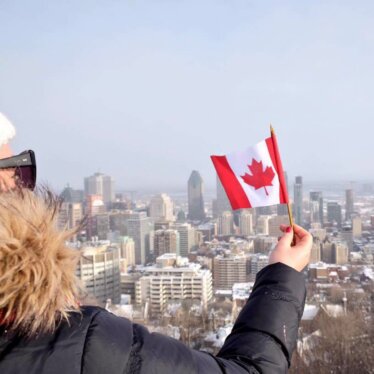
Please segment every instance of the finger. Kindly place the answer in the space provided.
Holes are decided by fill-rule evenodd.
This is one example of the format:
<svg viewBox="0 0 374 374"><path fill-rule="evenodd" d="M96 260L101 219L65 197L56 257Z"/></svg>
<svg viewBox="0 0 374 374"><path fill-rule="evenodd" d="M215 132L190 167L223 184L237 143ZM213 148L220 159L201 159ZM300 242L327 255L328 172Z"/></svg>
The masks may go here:
<svg viewBox="0 0 374 374"><path fill-rule="evenodd" d="M293 236L294 236L292 228L289 225L285 230L283 236L280 238L279 243L280 244L287 246L291 246L293 240Z"/></svg>
<svg viewBox="0 0 374 374"><path fill-rule="evenodd" d="M286 232L286 231L289 226L284 224L281 224L279 227L282 232Z"/></svg>
<svg viewBox="0 0 374 374"><path fill-rule="evenodd" d="M295 224L294 226L294 230L296 238L298 243L308 243L312 242L312 238L311 234L300 226L299 226Z"/></svg>

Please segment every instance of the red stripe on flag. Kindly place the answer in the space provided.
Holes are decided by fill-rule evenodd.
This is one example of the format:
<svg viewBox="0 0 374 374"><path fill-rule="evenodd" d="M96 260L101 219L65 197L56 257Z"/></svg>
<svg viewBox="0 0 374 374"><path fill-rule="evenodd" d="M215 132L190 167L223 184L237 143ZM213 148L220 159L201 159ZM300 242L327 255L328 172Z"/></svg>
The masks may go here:
<svg viewBox="0 0 374 374"><path fill-rule="evenodd" d="M277 172L280 184L280 192L279 190L280 198L280 204L287 204L289 201L287 188L284 176L284 173L282 164L275 135L266 139L266 144L273 164Z"/></svg>
<svg viewBox="0 0 374 374"><path fill-rule="evenodd" d="M251 205L247 196L245 192L242 187L238 181L227 160L225 156L211 156L212 161L225 191L230 202L233 210L247 208L251 208Z"/></svg>

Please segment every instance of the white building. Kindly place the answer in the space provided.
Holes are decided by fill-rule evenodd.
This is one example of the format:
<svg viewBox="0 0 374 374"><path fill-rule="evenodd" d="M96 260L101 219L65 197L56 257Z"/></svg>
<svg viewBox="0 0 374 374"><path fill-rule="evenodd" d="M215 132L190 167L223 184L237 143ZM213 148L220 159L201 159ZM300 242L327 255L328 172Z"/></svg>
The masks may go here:
<svg viewBox="0 0 374 374"><path fill-rule="evenodd" d="M150 312L154 314L162 313L170 301L195 300L200 302L203 308L207 308L208 301L212 298L212 276L210 271L202 269L200 265L189 263L187 259L180 258L174 254L165 254L157 258L157 266L143 267L144 274L136 283L136 287L135 291L137 304L144 304L149 300Z"/></svg>
<svg viewBox="0 0 374 374"><path fill-rule="evenodd" d="M174 208L173 203L170 197L166 194L159 194L154 196L153 196L150 202L149 209L149 213L150 217L155 221L153 222L174 221L175 219L173 210Z"/></svg>
<svg viewBox="0 0 374 374"><path fill-rule="evenodd" d="M83 254L77 267L77 277L82 280L88 293L96 298L99 302L104 303L110 298L113 303L120 303L120 254L118 248L104 245L96 247L87 247L83 248Z"/></svg>
<svg viewBox="0 0 374 374"><path fill-rule="evenodd" d="M180 224L181 223L177 223L172 225L171 225L170 229L172 229L178 231L180 243L179 244L180 255L184 257L188 256L188 254L191 250L196 244L195 237L195 230L190 224L186 223Z"/></svg>
<svg viewBox="0 0 374 374"><path fill-rule="evenodd" d="M105 204L114 200L114 181L112 177L105 175L101 173L95 173L95 174L84 179L84 187L85 195L101 195Z"/></svg>

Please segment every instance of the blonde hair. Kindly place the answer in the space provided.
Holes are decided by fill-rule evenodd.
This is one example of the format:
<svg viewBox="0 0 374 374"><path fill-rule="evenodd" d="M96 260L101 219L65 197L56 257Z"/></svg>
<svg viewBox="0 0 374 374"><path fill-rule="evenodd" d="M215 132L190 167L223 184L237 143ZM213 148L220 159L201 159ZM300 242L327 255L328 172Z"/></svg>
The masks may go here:
<svg viewBox="0 0 374 374"><path fill-rule="evenodd" d="M58 323L64 320L68 320L69 312L80 310L78 301L80 290L79 282L75 274L77 263L81 254L78 250L67 247L65 243L77 230L63 231L57 229L57 222L60 205L59 199L52 193L45 188L35 192L24 189L0 193L0 305L1 319L0 323L5 324L11 329L30 336L40 333L54 331Z"/></svg>

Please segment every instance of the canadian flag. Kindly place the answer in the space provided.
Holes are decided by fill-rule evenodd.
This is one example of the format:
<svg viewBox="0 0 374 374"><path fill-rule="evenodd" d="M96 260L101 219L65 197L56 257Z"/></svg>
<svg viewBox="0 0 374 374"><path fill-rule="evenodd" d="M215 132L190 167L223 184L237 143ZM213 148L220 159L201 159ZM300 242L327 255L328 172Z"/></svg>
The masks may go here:
<svg viewBox="0 0 374 374"><path fill-rule="evenodd" d="M223 156L211 156L213 163L231 204L233 210L247 208L273 205L278 204L286 204L289 202L287 189L276 137L272 129L270 137L243 151L231 153Z"/></svg>

